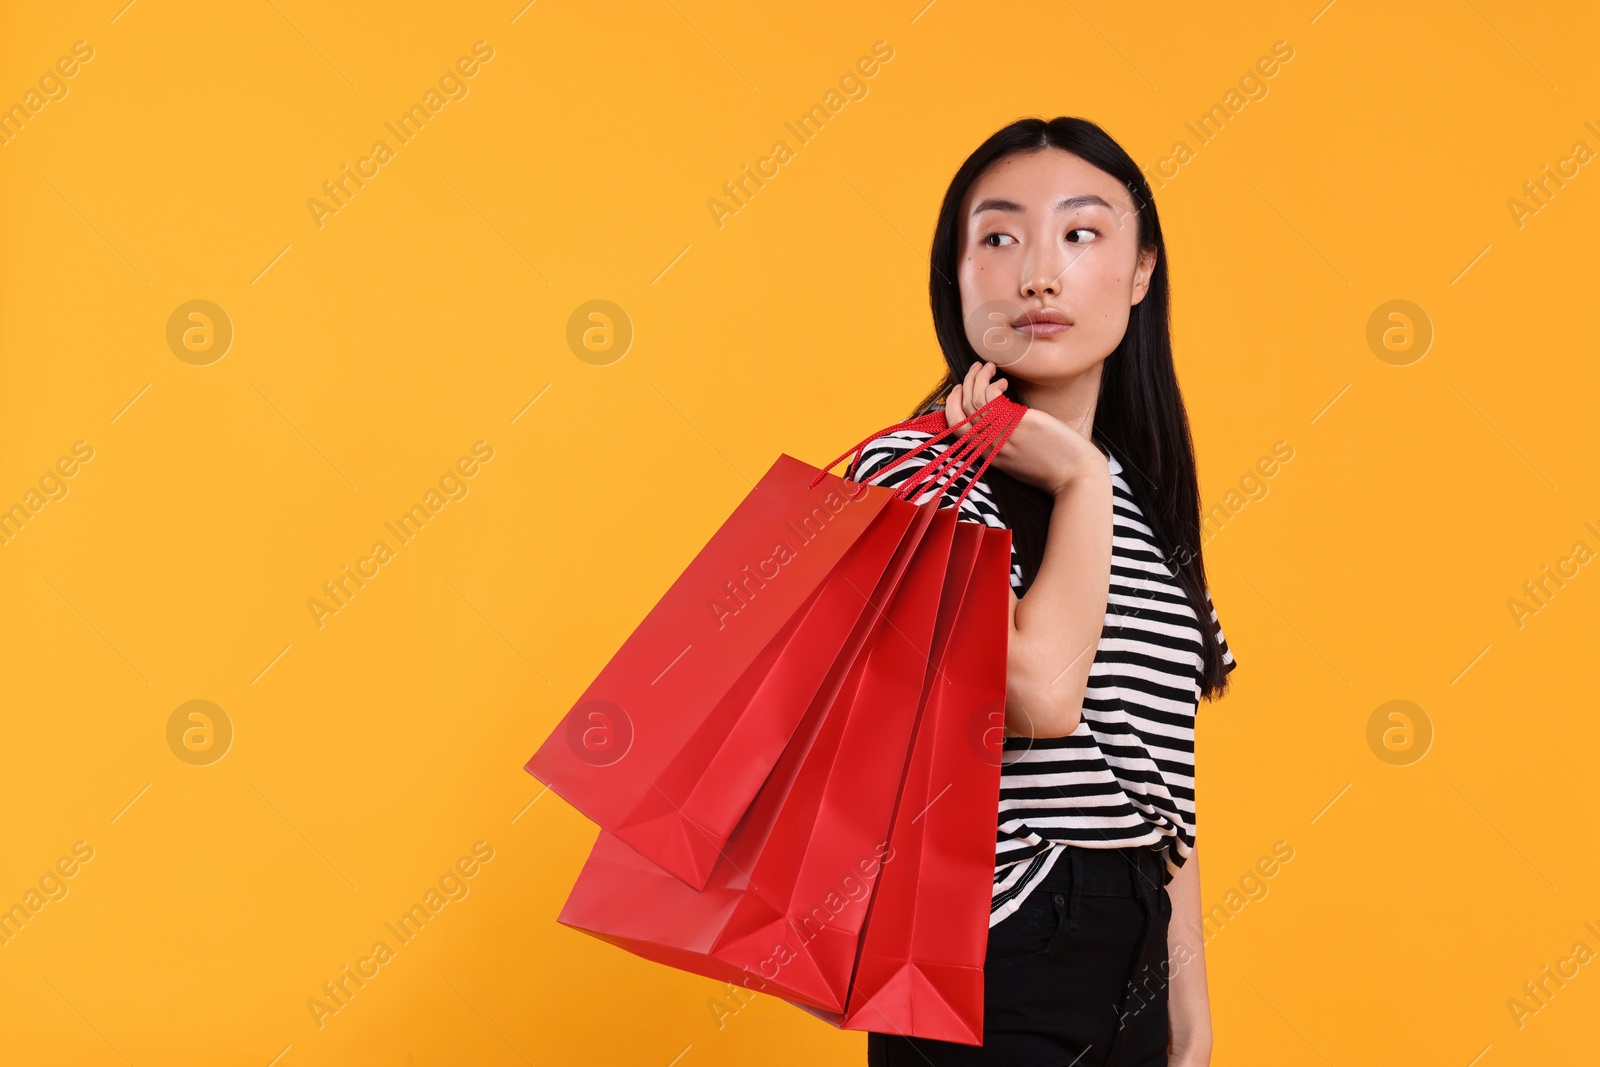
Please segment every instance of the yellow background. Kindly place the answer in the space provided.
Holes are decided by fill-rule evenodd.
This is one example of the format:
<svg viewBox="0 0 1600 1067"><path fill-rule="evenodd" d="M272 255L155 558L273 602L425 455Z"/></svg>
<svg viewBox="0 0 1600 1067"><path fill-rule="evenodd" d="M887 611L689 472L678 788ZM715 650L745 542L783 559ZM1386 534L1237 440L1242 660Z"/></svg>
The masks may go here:
<svg viewBox="0 0 1600 1067"><path fill-rule="evenodd" d="M766 997L717 1022L718 984L643 961L554 922L596 831L521 766L684 564L781 451L818 463L906 412L940 372L926 302L929 233L954 168L989 133L1021 115L1091 117L1149 167L1187 140L1194 154L1157 191L1172 263L1176 349L1208 506L1218 505L1280 440L1295 454L1207 545L1210 586L1240 667L1228 699L1199 709L1199 836L1206 907L1220 906L1280 840L1295 854L1207 945L1218 1065L1545 1064L1591 1055L1600 963L1591 962L1519 1026L1506 1002L1582 942L1600 952L1593 804L1598 573L1590 562L1519 628L1507 603L1600 526L1592 262L1600 184L1591 161L1520 227L1507 202L1600 127L1592 8L1508 3L1139 5L709 3L214 4L111 0L89 4L7 4L0 29L0 103L16 102L80 39L95 55L0 153L5 255L0 280L0 506L17 502L81 439L94 455L0 552L1 906L20 900L78 840L94 855L0 952L0 1024L6 1064L803 1064L864 1062L864 1041ZM469 887L320 1029L306 1005L479 840L495 850ZM320 629L306 605L480 439L495 451L455 500ZM495 58L320 229L306 205L480 39ZM196 298L219 304L235 329L224 358L195 367L167 347L168 317ZM215 702L235 732L221 761L193 767L168 748L167 720L187 700ZM596 298L620 305L636 333L622 359L596 366L567 347L568 316ZM1396 767L1368 748L1368 718L1395 698L1419 705L1435 735L1422 760ZM1424 358L1397 367L1367 345L1368 318L1395 298L1418 304L1435 332ZM809 145L784 130L881 39L894 55ZM1209 144L1187 130L1281 40L1294 54ZM782 138L796 156L720 229L706 203Z"/></svg>

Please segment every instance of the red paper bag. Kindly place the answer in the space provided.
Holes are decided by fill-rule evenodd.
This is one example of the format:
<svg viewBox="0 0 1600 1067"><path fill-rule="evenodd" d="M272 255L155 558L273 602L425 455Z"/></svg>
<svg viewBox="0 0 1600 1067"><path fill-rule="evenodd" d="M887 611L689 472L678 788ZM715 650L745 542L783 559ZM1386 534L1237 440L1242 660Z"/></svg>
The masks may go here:
<svg viewBox="0 0 1600 1067"><path fill-rule="evenodd" d="M984 1025L983 975L993 879L995 821L999 795L1009 617L1010 530L961 523L952 556L977 556L947 644L935 647L937 677L920 719L889 839L892 855L873 891L846 1009L843 1014L819 1012L803 1003L797 1005L840 1027L981 1045Z"/></svg>
<svg viewBox="0 0 1600 1067"><path fill-rule="evenodd" d="M595 821L695 888L705 888L717 855L786 744L806 707L827 700L861 648L871 620L897 587L921 529L885 502L958 475L989 443L1003 443L1025 409L999 396L970 418L974 431L906 484L892 491L845 481L784 455L630 637L525 768ZM766 557L783 560L769 584L789 579L776 595L743 564L743 598L724 575L759 548L796 531L802 550ZM926 429L940 439L952 430L940 413L889 427ZM774 528L779 517L804 515ZM718 605L723 587L734 595Z"/></svg>
<svg viewBox="0 0 1600 1067"><path fill-rule="evenodd" d="M620 834L655 863L702 887L714 859L834 665L859 645L870 596L886 601L900 577L893 560L911 528L912 507L883 513L894 492L829 476L814 489L819 470L785 455L780 458L657 603L526 765L526 769L603 827Z"/></svg>
<svg viewBox="0 0 1600 1067"><path fill-rule="evenodd" d="M747 810L808 706L826 706L837 693L904 577L927 526L909 505L896 501L882 511L795 618L769 646L655 780L655 788L613 833L695 888L704 888L729 836ZM882 553L898 539L886 565Z"/></svg>
<svg viewBox="0 0 1600 1067"><path fill-rule="evenodd" d="M905 772L918 710L932 680L933 642L946 587L965 588L968 573L950 583L950 550L957 526L954 509L914 508L929 526L888 611L830 707L809 713L729 841L704 891L684 884L608 833L602 832L558 920L651 959L725 981L741 982L827 1011L844 1012L871 889L886 856L895 800Z"/></svg>

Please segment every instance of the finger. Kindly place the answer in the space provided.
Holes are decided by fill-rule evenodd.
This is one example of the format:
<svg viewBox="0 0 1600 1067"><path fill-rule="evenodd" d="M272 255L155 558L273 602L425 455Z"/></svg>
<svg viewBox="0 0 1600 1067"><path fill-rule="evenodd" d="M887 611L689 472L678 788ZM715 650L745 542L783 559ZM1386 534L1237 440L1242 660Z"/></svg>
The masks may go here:
<svg viewBox="0 0 1600 1067"><path fill-rule="evenodd" d="M944 411L946 416L947 426L953 428L963 416L962 399L963 386L959 383L953 387L946 400Z"/></svg>
<svg viewBox="0 0 1600 1067"><path fill-rule="evenodd" d="M990 388L995 370L993 363L985 361L980 373L975 399L980 407L988 403L992 398Z"/></svg>
<svg viewBox="0 0 1600 1067"><path fill-rule="evenodd" d="M965 388L963 392L963 400L966 408L965 414L971 416L976 410L977 406L975 402L977 397L976 388L977 378L982 366L982 362L976 362L968 369L965 381Z"/></svg>

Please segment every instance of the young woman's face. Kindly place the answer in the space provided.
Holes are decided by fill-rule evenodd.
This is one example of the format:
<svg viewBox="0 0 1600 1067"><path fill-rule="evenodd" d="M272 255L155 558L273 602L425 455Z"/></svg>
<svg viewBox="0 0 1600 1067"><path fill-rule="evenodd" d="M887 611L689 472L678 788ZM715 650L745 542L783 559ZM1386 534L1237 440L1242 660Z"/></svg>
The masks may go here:
<svg viewBox="0 0 1600 1067"><path fill-rule="evenodd" d="M958 250L958 277L967 337L980 358L991 360L1007 375L1039 383L1071 379L1105 359L1123 339L1132 306L1144 298L1155 263L1155 252L1139 253L1135 206L1130 191L1114 177L1064 150L1050 148L1010 155L993 164L972 184L962 206L963 229ZM1059 322L1029 323L1030 312Z"/></svg>

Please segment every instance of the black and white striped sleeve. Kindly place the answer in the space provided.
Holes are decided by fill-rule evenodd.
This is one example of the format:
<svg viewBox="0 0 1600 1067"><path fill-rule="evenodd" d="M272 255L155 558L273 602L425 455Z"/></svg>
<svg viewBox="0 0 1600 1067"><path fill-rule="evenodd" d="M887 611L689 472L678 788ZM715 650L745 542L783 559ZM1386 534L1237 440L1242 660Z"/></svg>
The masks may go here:
<svg viewBox="0 0 1600 1067"><path fill-rule="evenodd" d="M900 486L944 452L949 443L949 439L929 448L921 447L933 436L922 432L905 430L875 438L864 447L854 473L848 476L856 481L891 487ZM1001 525L991 504L986 510L987 495L981 482L960 503L960 515L967 520L992 525ZM943 503L955 502L971 481L972 472L968 471L954 481L944 478ZM920 494L915 503L922 504L934 499L931 485Z"/></svg>
<svg viewBox="0 0 1600 1067"><path fill-rule="evenodd" d="M1212 603L1209 588L1206 592L1207 605L1210 609L1210 616L1222 653L1222 660L1225 666L1225 675L1232 672L1236 668L1237 664L1220 625L1215 607Z"/></svg>

